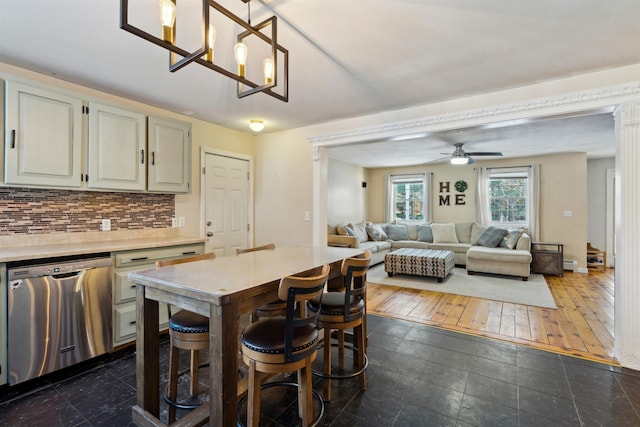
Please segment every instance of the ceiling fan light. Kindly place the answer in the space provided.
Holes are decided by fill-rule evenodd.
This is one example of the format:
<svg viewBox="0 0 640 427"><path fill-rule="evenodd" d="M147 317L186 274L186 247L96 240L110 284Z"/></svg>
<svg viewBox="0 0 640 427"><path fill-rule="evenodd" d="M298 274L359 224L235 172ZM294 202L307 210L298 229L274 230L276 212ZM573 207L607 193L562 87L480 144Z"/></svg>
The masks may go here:
<svg viewBox="0 0 640 427"><path fill-rule="evenodd" d="M451 158L450 162L454 165L459 165L468 164L469 160L468 157L465 156L461 157L457 157L455 156Z"/></svg>

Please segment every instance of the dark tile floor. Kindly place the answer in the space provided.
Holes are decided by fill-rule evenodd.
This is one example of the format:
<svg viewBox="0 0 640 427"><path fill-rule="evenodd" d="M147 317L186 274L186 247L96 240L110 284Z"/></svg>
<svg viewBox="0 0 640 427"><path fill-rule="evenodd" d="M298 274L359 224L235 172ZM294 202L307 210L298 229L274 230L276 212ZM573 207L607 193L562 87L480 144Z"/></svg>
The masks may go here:
<svg viewBox="0 0 640 427"><path fill-rule="evenodd" d="M332 402L327 402L321 426L557 426L640 426L640 372L628 370L536 350L514 344L461 334L409 322L374 316L368 316L369 348L368 389L361 392L356 379L334 382ZM80 372L69 373L70 377L40 382L37 388L19 396L14 389L0 389L0 426L126 426L131 424L131 407L135 401L135 356L130 351L121 357ZM263 391L263 424L271 426L298 426L294 394L277 387ZM166 359L167 342L163 342L162 358Z"/></svg>

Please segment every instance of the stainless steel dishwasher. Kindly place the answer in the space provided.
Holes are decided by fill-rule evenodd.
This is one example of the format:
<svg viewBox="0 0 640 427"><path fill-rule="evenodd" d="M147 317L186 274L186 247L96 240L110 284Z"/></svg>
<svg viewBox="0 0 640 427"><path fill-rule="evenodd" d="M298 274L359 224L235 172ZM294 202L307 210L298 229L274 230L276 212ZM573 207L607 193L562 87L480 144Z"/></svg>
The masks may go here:
<svg viewBox="0 0 640 427"><path fill-rule="evenodd" d="M18 262L8 264L8 354L9 384L14 385L103 354L112 350L112 260L107 252L90 256L54 258L42 260L37 264Z"/></svg>

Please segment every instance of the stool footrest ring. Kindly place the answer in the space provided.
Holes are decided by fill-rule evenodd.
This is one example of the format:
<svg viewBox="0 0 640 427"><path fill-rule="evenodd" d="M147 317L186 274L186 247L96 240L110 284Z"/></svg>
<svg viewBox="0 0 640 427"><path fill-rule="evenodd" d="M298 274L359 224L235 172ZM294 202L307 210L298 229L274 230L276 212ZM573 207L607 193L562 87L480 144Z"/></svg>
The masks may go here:
<svg viewBox="0 0 640 427"><path fill-rule="evenodd" d="M323 418L325 409L324 400L317 390L312 388L312 392L314 397L318 399L320 406L320 410L318 415L314 419L311 423L309 427L316 427ZM294 387L298 388L299 386L296 382L282 381L276 381L272 382L265 383L261 385L261 390L273 387L282 386L290 387ZM247 394L238 401L238 409L247 399ZM239 419L236 426L240 427L246 427Z"/></svg>
<svg viewBox="0 0 640 427"><path fill-rule="evenodd" d="M365 358L364 366L360 369L356 371L345 374L327 374L321 371L312 370L313 375L323 378L334 379L347 379L354 378L362 374L367 369L368 365L368 358L366 354L364 354L364 360ZM359 352L360 350L354 347L353 345L345 344L345 348ZM339 345L335 343L331 343L332 347L339 347ZM323 345L321 345L317 348L323 348Z"/></svg>
<svg viewBox="0 0 640 427"><path fill-rule="evenodd" d="M167 394L167 387L165 387L162 394L163 400L169 405L174 407L178 409L182 409L189 410L197 408L201 405L201 403L195 404L188 404L180 403L169 398ZM178 373L178 377L182 376L191 372L189 369L182 370L184 371ZM198 369L209 367L209 363L204 363L199 365Z"/></svg>

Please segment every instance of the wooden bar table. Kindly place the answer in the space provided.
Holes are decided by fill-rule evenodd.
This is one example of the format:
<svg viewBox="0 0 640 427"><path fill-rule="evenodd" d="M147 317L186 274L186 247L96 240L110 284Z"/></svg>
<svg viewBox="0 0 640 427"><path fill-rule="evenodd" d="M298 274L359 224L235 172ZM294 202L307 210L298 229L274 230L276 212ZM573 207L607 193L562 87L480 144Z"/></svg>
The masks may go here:
<svg viewBox="0 0 640 427"><path fill-rule="evenodd" d="M301 273L326 264L331 264L330 278L340 274L340 264L343 259L364 253L362 249L327 247L299 247L280 248L181 264L129 273L129 279L137 285L137 314L136 373L137 401L132 411L133 420L136 425L143 426L165 425L159 419L160 394L159 373L159 335L158 302L164 302L209 317L210 329L209 367L210 371L210 405L204 404L184 416L173 425L199 425L208 419L211 426L229 427L237 425L238 381L238 340L239 334L238 319L240 315L276 299L280 279L285 276Z"/></svg>

